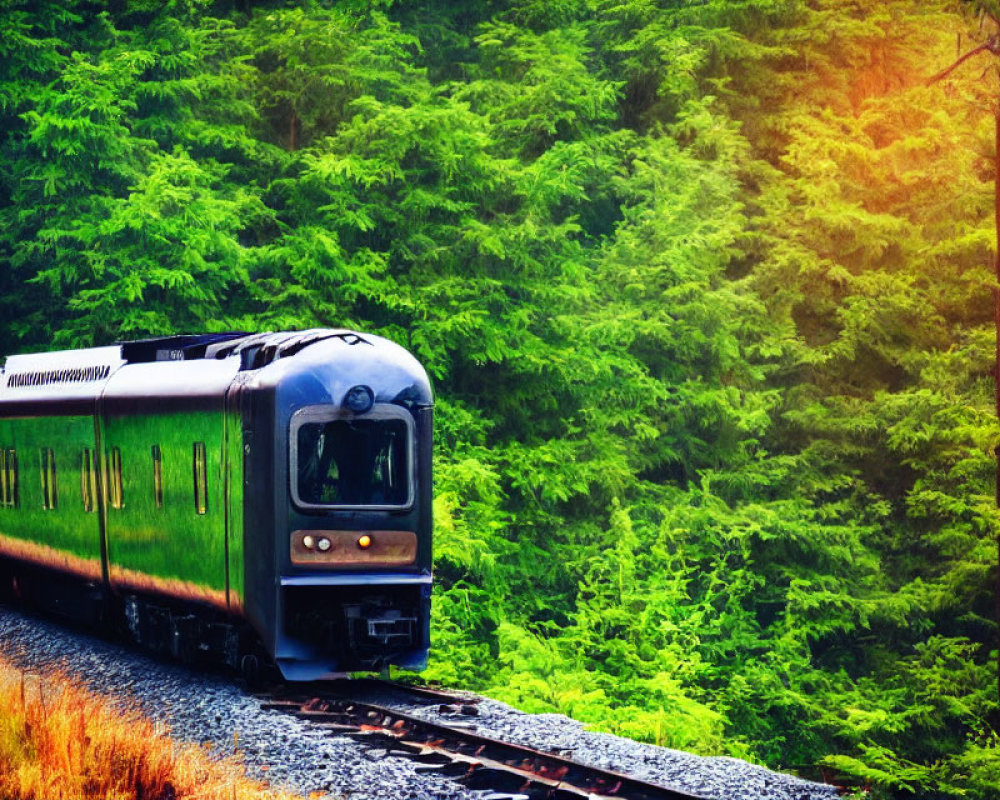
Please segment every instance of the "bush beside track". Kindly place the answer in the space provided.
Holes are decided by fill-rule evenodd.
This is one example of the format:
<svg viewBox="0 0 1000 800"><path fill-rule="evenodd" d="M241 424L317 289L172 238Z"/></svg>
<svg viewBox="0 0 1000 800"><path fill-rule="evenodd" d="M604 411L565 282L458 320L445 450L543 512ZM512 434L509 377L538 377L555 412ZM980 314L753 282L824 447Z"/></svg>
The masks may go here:
<svg viewBox="0 0 1000 800"><path fill-rule="evenodd" d="M137 711L114 706L63 675L40 676L20 670L0 659L0 796L14 800L38 798L114 798L118 800L199 798L209 800L290 800L294 796L270 790L263 784L246 778L242 765L232 759L216 760L200 747L175 742Z"/></svg>

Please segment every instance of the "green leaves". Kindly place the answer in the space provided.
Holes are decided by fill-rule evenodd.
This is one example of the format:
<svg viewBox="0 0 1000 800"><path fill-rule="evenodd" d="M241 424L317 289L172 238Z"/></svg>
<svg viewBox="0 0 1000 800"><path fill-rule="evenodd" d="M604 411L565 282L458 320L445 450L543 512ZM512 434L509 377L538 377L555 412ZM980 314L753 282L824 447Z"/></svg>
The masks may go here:
<svg viewBox="0 0 1000 800"><path fill-rule="evenodd" d="M114 201L105 207L107 218L98 225L57 232L44 229L38 235L63 246L72 241L82 255L83 270L74 276L75 292L68 306L79 314L77 323L70 325L59 334L71 342L86 341L95 334L95 323L114 335L181 332L203 326L227 328L221 308L230 291L246 283L246 253L237 240L238 234L253 217L266 215L263 205L239 191L228 197L216 190L224 171L195 163L186 153L154 155L147 174L125 200ZM61 270L42 270L37 278L59 285Z"/></svg>
<svg viewBox="0 0 1000 800"><path fill-rule="evenodd" d="M255 85L257 105L267 122L266 136L291 150L310 145L323 136L331 134L348 118L352 102L367 94L378 102L409 104L414 84L419 85L420 71L411 65L413 55L419 48L418 39L402 32L379 11L364 14L343 3L339 8L325 11L315 7L262 10L253 16L243 36L259 70Z"/></svg>
<svg viewBox="0 0 1000 800"><path fill-rule="evenodd" d="M226 63L226 48L232 43L231 26L192 14L173 19L169 10L153 16L147 28L119 31L107 16L85 25L85 17L55 13L62 30L88 50L56 47L63 59L43 62L58 73L41 74L39 61L17 73L21 82L37 82L14 111L20 121L3 143L4 182L10 201L0 211L4 224L0 245L9 255L13 282L42 287L55 301L34 300L36 337L66 345L102 343L124 336L226 327L223 305L239 305L237 288L247 282L247 251L239 238L248 227L264 223L269 214L252 194L227 181L229 159L263 151L249 142L237 116L247 111L235 82L241 68ZM216 123L211 136L204 136L208 121ZM45 38L34 49L55 46Z"/></svg>
<svg viewBox="0 0 1000 800"><path fill-rule="evenodd" d="M592 134L615 119L615 107L621 83L601 79L588 68L589 49L586 41L587 31L581 26L565 27L539 34L524 30L513 24L494 22L482 26L482 31L476 39L482 64L482 73L490 77L471 82L458 93L458 97L470 99L473 107L489 113L501 141L509 141L514 149L529 157L539 155L558 141L575 140Z"/></svg>

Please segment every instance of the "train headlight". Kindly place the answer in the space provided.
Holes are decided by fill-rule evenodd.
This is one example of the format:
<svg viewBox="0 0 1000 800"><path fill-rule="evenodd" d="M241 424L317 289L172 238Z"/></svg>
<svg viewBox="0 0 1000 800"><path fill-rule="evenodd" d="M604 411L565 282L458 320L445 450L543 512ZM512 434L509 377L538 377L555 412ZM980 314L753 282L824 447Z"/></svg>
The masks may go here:
<svg viewBox="0 0 1000 800"><path fill-rule="evenodd" d="M363 385L357 385L350 388L345 395L342 403L346 408L355 413L364 413L371 409L374 403L374 393L370 387Z"/></svg>
<svg viewBox="0 0 1000 800"><path fill-rule="evenodd" d="M319 570L332 568L365 566L377 568L413 565L417 563L418 543L416 532L410 531L375 529L333 530L320 528L291 531L291 564Z"/></svg>

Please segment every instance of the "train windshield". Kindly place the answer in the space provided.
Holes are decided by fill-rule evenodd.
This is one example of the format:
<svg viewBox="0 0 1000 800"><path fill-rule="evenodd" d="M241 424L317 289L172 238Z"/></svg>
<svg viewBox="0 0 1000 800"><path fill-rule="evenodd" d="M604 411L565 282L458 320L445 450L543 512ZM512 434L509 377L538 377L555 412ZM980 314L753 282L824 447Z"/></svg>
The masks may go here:
<svg viewBox="0 0 1000 800"><path fill-rule="evenodd" d="M306 421L298 425L295 440L297 468L296 501L305 506L338 507L401 507L409 504L411 483L409 426L404 418L358 418Z"/></svg>

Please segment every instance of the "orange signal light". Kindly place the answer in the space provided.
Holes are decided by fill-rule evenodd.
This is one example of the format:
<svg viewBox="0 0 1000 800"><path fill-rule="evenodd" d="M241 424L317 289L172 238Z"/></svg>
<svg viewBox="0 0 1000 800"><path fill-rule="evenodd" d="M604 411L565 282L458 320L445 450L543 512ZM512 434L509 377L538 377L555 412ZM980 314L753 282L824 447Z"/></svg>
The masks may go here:
<svg viewBox="0 0 1000 800"><path fill-rule="evenodd" d="M360 536L357 542L359 549L367 549L373 544L371 536L366 534L361 536Z"/></svg>

